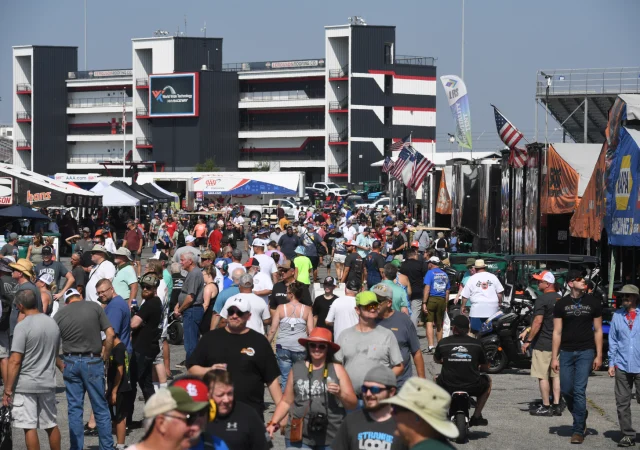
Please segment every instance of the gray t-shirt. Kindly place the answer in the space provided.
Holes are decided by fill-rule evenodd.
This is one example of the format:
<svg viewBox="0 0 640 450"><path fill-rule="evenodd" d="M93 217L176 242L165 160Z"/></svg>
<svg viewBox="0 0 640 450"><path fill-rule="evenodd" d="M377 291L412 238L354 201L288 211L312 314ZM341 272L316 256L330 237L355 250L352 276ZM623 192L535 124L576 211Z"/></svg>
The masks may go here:
<svg viewBox="0 0 640 450"><path fill-rule="evenodd" d="M554 312L554 308L557 301L560 297L556 292L543 294L536 299L534 307L534 316L543 315L543 321L540 329L534 340L533 349L541 351L552 351L552 343Z"/></svg>
<svg viewBox="0 0 640 450"><path fill-rule="evenodd" d="M15 389L16 393L45 393L55 391L56 385L56 357L59 351L60 333L58 327L53 319L44 314L34 314L24 318L15 328L11 347L11 351L24 354Z"/></svg>
<svg viewBox="0 0 640 450"><path fill-rule="evenodd" d="M62 282L61 279L67 275L68 269L59 261L51 261L48 265L43 262L36 265L34 271L35 269L36 278L45 273L50 274L53 278L56 285L58 291L62 290L66 281Z"/></svg>
<svg viewBox="0 0 640 450"><path fill-rule="evenodd" d="M396 338L391 330L378 326L370 332L358 332L355 326L346 329L341 333L337 342L341 348L335 355L335 361L343 364L352 382L354 389L359 396L361 392L361 386L368 371L377 365L382 365L391 368L403 362L403 358Z"/></svg>
<svg viewBox="0 0 640 450"><path fill-rule="evenodd" d="M203 305L203 297L204 283L202 271L196 267L191 270L187 275L180 292L178 299L179 304L182 305L185 299L188 295L192 295L194 299L193 305Z"/></svg>
<svg viewBox="0 0 640 450"><path fill-rule="evenodd" d="M378 326L381 326L392 331L396 338L401 352L404 366L402 374L397 377L398 389L413 375L411 360L411 356L421 349L416 329L408 315L396 311L389 317L378 322Z"/></svg>
<svg viewBox="0 0 640 450"><path fill-rule="evenodd" d="M62 347L63 353L93 353L100 356L102 348L102 340L100 332L112 327L103 309L98 303L91 301L77 301L60 308L54 318L60 330L60 336L62 340Z"/></svg>
<svg viewBox="0 0 640 450"><path fill-rule="evenodd" d="M82 254L87 251L90 251L93 247L94 245L92 241L84 239L79 239L75 244L75 249L76 253L78 253Z"/></svg>
<svg viewBox="0 0 640 450"><path fill-rule="evenodd" d="M0 254L3 256L12 256L17 260L19 255L19 251L17 246L15 246L12 244L6 243L0 250Z"/></svg>
<svg viewBox="0 0 640 450"><path fill-rule="evenodd" d="M32 282L28 281L26 283L20 284L15 292L16 296L20 291L25 290L29 290L33 291L36 297L37 303L37 308L39 312L44 312L40 293L39 289ZM16 327L19 312L14 304L12 307L10 318L10 335L13 336L15 327Z"/></svg>

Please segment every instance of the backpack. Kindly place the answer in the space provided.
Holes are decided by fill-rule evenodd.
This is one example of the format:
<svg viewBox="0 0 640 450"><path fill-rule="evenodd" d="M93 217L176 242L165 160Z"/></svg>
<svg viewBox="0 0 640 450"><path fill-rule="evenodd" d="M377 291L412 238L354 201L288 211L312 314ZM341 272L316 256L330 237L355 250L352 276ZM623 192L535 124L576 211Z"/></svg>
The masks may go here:
<svg viewBox="0 0 640 450"><path fill-rule="evenodd" d="M327 253L324 247L320 242L315 239L313 233L308 236L314 244L316 249L317 255L320 257L325 256Z"/></svg>
<svg viewBox="0 0 640 450"><path fill-rule="evenodd" d="M177 244L177 248L180 248L186 246L184 231L180 232L178 232Z"/></svg>

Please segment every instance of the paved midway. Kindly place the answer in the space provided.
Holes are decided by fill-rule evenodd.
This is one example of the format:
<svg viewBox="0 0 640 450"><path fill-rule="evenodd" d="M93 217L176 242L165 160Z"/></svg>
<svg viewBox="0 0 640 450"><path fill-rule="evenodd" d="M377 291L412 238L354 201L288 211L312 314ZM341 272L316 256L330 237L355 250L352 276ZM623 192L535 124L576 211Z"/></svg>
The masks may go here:
<svg viewBox="0 0 640 450"><path fill-rule="evenodd" d="M495 450L532 448L543 449L576 449L570 443L572 417L566 410L561 417L533 417L528 414L528 403L540 397L536 381L529 376L529 370L510 369L501 374L492 376L493 390L483 415L490 422L488 427L471 428L470 441L465 445L455 444L459 448ZM621 437L618 425L613 391L614 383L605 371L599 371L590 377L587 393L589 414L588 425L589 433L583 446L589 448L613 448ZM62 375L57 371L57 391L58 423L62 437L62 449L69 448L69 435L67 417L67 405ZM184 346L171 346L171 365L174 376L180 374L180 370L173 367L184 359ZM427 376L432 377L438 374L440 369L430 355L425 355ZM13 429L13 449L25 449L24 434L19 430ZM125 442L130 445L139 441L143 435L143 429L133 429ZM134 421L142 420L143 400L136 399ZM98 437L85 437L85 449L98 449ZM275 406L265 389L268 409L264 417L269 421ZM640 405L632 401L632 413L635 423L640 423ZM274 436L274 449L285 450L284 438L278 434ZM38 431L42 448L48 448L46 432ZM90 412L89 399L85 397L84 424L88 420ZM422 348L426 350L427 346L423 327L419 331ZM320 268L319 273L321 280L326 274L326 268ZM145 260L151 255L150 249L145 249L143 256ZM69 258L62 258L63 262L69 266Z"/></svg>

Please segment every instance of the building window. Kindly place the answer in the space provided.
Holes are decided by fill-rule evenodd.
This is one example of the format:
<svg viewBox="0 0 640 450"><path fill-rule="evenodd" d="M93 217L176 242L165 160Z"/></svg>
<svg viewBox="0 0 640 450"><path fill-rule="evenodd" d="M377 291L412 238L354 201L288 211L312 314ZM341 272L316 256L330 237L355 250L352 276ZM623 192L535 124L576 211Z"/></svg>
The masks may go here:
<svg viewBox="0 0 640 450"><path fill-rule="evenodd" d="M393 43L385 43L384 46L384 60L385 64L393 64L394 57L393 56Z"/></svg>
<svg viewBox="0 0 640 450"><path fill-rule="evenodd" d="M391 75L385 75L384 84L384 93L388 95L392 93L393 89L393 76Z"/></svg>
<svg viewBox="0 0 640 450"><path fill-rule="evenodd" d="M392 124L392 107L385 107L384 110L384 125L387 126L391 126Z"/></svg>

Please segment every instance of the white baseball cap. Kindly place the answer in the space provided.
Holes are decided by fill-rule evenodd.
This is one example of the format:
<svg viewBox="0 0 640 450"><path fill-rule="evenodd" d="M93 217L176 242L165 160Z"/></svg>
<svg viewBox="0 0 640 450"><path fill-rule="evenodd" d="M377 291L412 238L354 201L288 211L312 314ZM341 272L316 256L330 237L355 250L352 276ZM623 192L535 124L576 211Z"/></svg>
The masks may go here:
<svg viewBox="0 0 640 450"><path fill-rule="evenodd" d="M229 308L234 307L238 308L241 312L251 312L251 307L250 303L247 299L242 296L237 295L232 297L226 301L225 306L225 311L228 311Z"/></svg>
<svg viewBox="0 0 640 450"><path fill-rule="evenodd" d="M262 247L265 245L264 241L261 239L260 239L257 238L252 241L252 245L253 247L257 246Z"/></svg>
<svg viewBox="0 0 640 450"><path fill-rule="evenodd" d="M185 242L190 243L195 241L197 239L193 236L190 235L185 237Z"/></svg>
<svg viewBox="0 0 640 450"><path fill-rule="evenodd" d="M53 283L54 279L52 275L48 273L43 273L38 277L38 281L42 281L44 283L48 286L49 286Z"/></svg>
<svg viewBox="0 0 640 450"><path fill-rule="evenodd" d="M539 281L544 281L550 284L554 284L555 282L555 276L549 271L546 270L542 272L541 273L532 275L533 278Z"/></svg>
<svg viewBox="0 0 640 450"><path fill-rule="evenodd" d="M437 256L433 256L429 258L428 262L430 262L436 264L440 264L441 261L440 260Z"/></svg>

